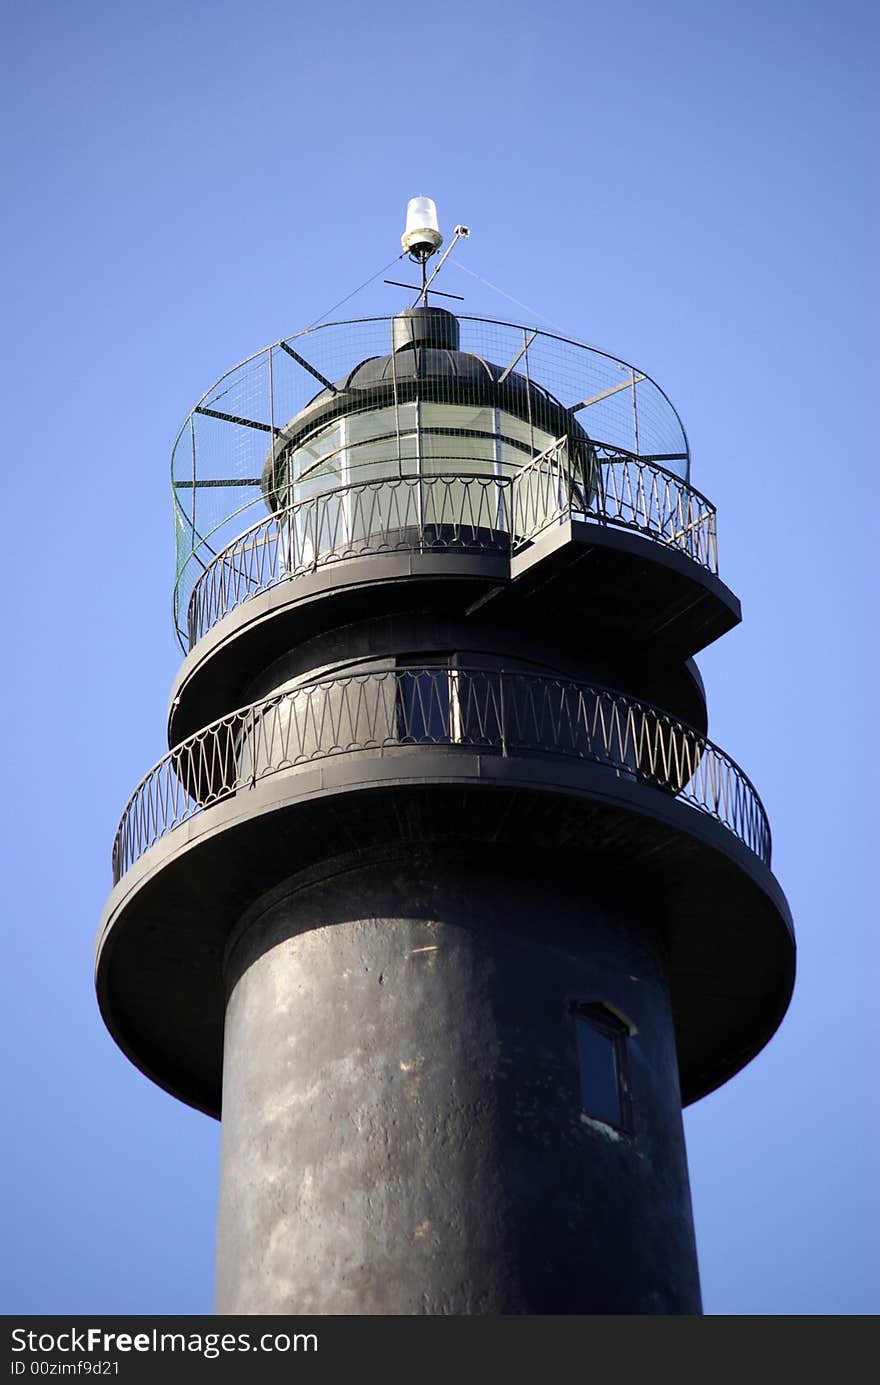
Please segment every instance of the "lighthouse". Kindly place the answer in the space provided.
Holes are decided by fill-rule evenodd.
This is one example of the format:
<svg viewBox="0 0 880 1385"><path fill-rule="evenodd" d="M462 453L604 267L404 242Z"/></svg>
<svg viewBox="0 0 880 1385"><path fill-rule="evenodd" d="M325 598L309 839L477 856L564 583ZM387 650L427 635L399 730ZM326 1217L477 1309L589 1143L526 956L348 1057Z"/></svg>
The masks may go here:
<svg viewBox="0 0 880 1385"><path fill-rule="evenodd" d="M646 370L533 325L473 318L434 285L446 255L434 202L412 198L401 244L418 271L406 305L387 317L322 324L279 340L226 373L195 404L174 443L172 469L177 561L173 609L183 659L169 696L168 751L131 794L113 846L113 887L97 935L96 988L106 1026L131 1061L172 1095L222 1122L216 1305L218 1314L692 1314L701 1307L681 1110L739 1072L768 1042L786 1011L795 975L792 917L772 870L769 821L748 775L708 734L707 696L693 658L740 621L740 606L719 568L715 508L696 486L686 434L676 409Z"/></svg>

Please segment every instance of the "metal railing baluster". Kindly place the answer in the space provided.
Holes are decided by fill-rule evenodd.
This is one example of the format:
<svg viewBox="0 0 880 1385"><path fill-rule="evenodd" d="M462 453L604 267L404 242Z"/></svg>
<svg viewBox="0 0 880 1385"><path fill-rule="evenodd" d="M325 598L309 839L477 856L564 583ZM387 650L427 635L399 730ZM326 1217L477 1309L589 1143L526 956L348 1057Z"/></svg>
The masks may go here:
<svg viewBox="0 0 880 1385"><path fill-rule="evenodd" d="M729 756L691 727L648 704L585 683L542 675L433 667L392 670L333 678L280 693L229 714L180 743L149 771L130 799L123 814L113 847L114 880L119 880L143 852L177 826L260 779L328 756L409 745L474 745L489 753L534 753L586 758L672 795L718 820L769 865L770 835L765 813L752 784Z"/></svg>

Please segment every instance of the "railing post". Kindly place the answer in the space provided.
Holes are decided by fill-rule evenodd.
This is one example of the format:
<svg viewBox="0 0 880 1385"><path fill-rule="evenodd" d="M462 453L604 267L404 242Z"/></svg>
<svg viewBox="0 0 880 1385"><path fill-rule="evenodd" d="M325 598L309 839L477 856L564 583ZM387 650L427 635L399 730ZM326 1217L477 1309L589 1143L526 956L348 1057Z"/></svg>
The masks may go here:
<svg viewBox="0 0 880 1385"><path fill-rule="evenodd" d="M499 696L499 719L501 738L501 750L502 756L508 756L508 743L506 709L505 690L508 676L502 671L498 678Z"/></svg>

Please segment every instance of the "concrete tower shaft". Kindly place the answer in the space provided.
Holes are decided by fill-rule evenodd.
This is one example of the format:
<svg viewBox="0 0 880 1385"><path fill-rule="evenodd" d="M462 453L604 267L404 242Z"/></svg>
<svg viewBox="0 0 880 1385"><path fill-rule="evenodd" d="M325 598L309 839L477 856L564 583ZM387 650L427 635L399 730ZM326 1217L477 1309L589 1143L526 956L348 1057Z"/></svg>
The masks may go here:
<svg viewBox="0 0 880 1385"><path fill-rule="evenodd" d="M175 452L180 558L177 598L186 656L171 693L168 754L143 780L124 814L114 853L116 883L98 938L98 993L108 1027L135 1064L184 1101L224 1119L218 1251L218 1312L357 1313L699 1312L699 1292L680 1108L736 1073L769 1039L787 1007L795 965L790 913L770 869L769 825L749 779L707 736L706 698L692 656L740 620L738 602L717 576L714 510L690 482L686 437L663 392L634 367L528 328L463 319L426 306L380 324L347 324L285 340L218 383L192 412ZM251 488L256 515L207 509L232 487ZM252 461L227 475L220 441L232 433ZM254 407L254 374L265 381L265 413Z"/></svg>
<svg viewBox="0 0 880 1385"><path fill-rule="evenodd" d="M528 864L504 852L444 842L335 861L322 879L288 882L251 908L229 957L218 1271L218 1311L348 1313L695 1312L699 1303L673 1030L663 955L656 935L620 898L619 881L575 880L567 857ZM626 1130L589 1118L581 1109L577 1051L578 1005L609 994L628 1005L634 1033L626 1032ZM634 1276L633 1250L646 1267Z"/></svg>

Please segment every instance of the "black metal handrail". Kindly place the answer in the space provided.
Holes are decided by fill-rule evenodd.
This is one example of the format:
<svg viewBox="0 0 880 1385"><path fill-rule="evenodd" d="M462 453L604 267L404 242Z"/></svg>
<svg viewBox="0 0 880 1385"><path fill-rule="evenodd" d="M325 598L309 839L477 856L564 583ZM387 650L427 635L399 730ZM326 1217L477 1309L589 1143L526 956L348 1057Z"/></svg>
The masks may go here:
<svg viewBox="0 0 880 1385"><path fill-rule="evenodd" d="M766 863L770 862L770 828L758 795L740 768L704 735L657 708L609 690L565 679L524 673L434 667L386 670L327 679L286 691L232 712L192 735L166 754L141 781L124 810L112 851L115 883L154 842L211 806L250 788L266 777L336 755L422 745L462 747L493 755L529 754L556 755L605 766L615 774L664 791L718 821Z"/></svg>
<svg viewBox="0 0 880 1385"><path fill-rule="evenodd" d="M253 524L211 560L194 585L188 608L188 639L190 648L220 620L252 597L317 568L350 558L398 551L452 549L518 553L545 530L572 517L632 530L683 553L707 571L718 573L715 510L702 495L662 466L603 446L572 460L564 437L520 471L506 475L453 471L394 476L337 486L291 504Z"/></svg>

